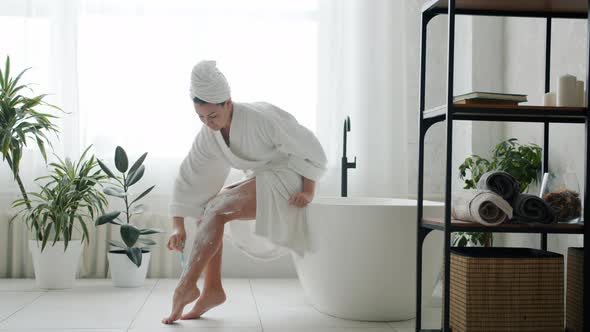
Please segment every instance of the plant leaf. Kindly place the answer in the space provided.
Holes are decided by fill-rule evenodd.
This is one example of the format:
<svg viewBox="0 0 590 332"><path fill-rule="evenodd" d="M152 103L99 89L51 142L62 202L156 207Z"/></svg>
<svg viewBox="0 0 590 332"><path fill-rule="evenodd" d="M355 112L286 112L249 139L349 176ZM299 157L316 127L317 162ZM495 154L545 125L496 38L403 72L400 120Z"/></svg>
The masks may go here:
<svg viewBox="0 0 590 332"><path fill-rule="evenodd" d="M89 234L88 229L85 223L80 215L78 215L77 218L83 230L83 234L82 241L83 241L85 237L87 240L88 245L89 243Z"/></svg>
<svg viewBox="0 0 590 332"><path fill-rule="evenodd" d="M140 242L147 245L155 245L158 244L154 241L150 239L144 238L140 238L139 237L138 242Z"/></svg>
<svg viewBox="0 0 590 332"><path fill-rule="evenodd" d="M128 159L127 155L125 151L122 147L118 146L117 147L115 153L115 163L116 167L121 173L125 173L127 171L128 167Z"/></svg>
<svg viewBox="0 0 590 332"><path fill-rule="evenodd" d="M147 152L138 158L138 159L132 166L129 170L129 174L133 173L136 170L141 166L145 159L148 153Z"/></svg>
<svg viewBox="0 0 590 332"><path fill-rule="evenodd" d="M112 178L116 178L116 176L114 174L101 160L97 159L97 161L100 167L108 176Z"/></svg>
<svg viewBox="0 0 590 332"><path fill-rule="evenodd" d="M139 237L140 233L139 229L133 225L129 224L125 224L121 225L120 233L123 240L128 247L133 247L137 241Z"/></svg>
<svg viewBox="0 0 590 332"><path fill-rule="evenodd" d="M45 230L43 234L42 245L41 251L43 251L46 245L48 239L49 233L53 224L54 223L48 223L46 226Z"/></svg>
<svg viewBox="0 0 590 332"><path fill-rule="evenodd" d="M125 244L119 241L113 240L109 240L108 243L116 247L118 247L124 249L128 248L127 247Z"/></svg>
<svg viewBox="0 0 590 332"><path fill-rule="evenodd" d="M10 65L10 58L8 55L5 62L4 82L5 85L7 85L9 81Z"/></svg>
<svg viewBox="0 0 590 332"><path fill-rule="evenodd" d="M141 165L136 171L132 172L130 172L130 176L127 180L127 185L128 187L131 186L137 182L143 177L145 169L145 165Z"/></svg>
<svg viewBox="0 0 590 332"><path fill-rule="evenodd" d="M135 199L130 203L132 204L145 196L155 187L155 185L149 188L141 194Z"/></svg>
<svg viewBox="0 0 590 332"><path fill-rule="evenodd" d="M123 198L127 196L127 193L124 192L118 188L112 187L113 186L109 186L105 188L104 187L103 192L106 194L110 196L113 196Z"/></svg>
<svg viewBox="0 0 590 332"><path fill-rule="evenodd" d="M140 229L140 234L143 235L154 234L158 233L162 233L164 231L157 229L142 229L141 231Z"/></svg>
<svg viewBox="0 0 590 332"><path fill-rule="evenodd" d="M132 207L130 213L133 214L140 214L144 212L145 212L145 205L143 204L139 204Z"/></svg>
<svg viewBox="0 0 590 332"><path fill-rule="evenodd" d="M128 248L126 251L127 256L128 256L133 263L138 267L140 267L142 260L142 252L141 248Z"/></svg>
<svg viewBox="0 0 590 332"><path fill-rule="evenodd" d="M122 213L119 211L114 211L103 215L96 219L95 224L95 226L103 225L104 224L113 222L115 218L116 218Z"/></svg>

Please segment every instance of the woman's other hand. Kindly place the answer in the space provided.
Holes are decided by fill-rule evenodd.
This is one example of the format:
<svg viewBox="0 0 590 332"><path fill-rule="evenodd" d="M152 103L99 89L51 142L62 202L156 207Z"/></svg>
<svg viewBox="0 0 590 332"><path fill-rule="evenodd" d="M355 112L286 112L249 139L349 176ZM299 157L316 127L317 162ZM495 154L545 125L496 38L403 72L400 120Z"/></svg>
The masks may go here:
<svg viewBox="0 0 590 332"><path fill-rule="evenodd" d="M313 199L313 194L308 192L299 192L290 197L289 202L289 204L297 207L302 208L308 205Z"/></svg>
<svg viewBox="0 0 590 332"><path fill-rule="evenodd" d="M185 242L186 238L186 231L182 228L176 228L173 232L169 238L168 242L167 247L170 250L176 250L180 252L183 252L183 245L181 245Z"/></svg>

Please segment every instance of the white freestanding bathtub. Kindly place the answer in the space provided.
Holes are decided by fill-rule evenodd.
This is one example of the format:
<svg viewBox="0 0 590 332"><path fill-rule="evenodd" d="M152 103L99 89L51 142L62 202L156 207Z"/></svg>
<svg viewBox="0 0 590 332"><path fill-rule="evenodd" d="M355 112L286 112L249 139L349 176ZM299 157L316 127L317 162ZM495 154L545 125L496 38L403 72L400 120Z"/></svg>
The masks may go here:
<svg viewBox="0 0 590 332"><path fill-rule="evenodd" d="M356 197L316 197L308 207L308 226L311 251L302 258L292 253L298 277L307 299L319 312L346 319L372 321L391 321L411 319L415 317L416 254L416 201L407 199ZM423 256L423 304L430 304L433 287L442 263L442 232L431 232L425 240ZM424 217L442 217L444 212L443 203L424 201Z"/></svg>

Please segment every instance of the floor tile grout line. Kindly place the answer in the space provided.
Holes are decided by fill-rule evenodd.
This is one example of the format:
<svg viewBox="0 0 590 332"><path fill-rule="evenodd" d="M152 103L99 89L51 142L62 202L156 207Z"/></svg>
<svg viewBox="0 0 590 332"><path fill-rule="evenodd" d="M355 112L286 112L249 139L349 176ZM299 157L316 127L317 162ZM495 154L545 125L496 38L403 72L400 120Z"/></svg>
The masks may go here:
<svg viewBox="0 0 590 332"><path fill-rule="evenodd" d="M251 279L247 279L249 284L253 300L254 300L255 305L261 328L261 332L264 332L264 327L262 323L260 312L260 311L257 304L256 297L255 297L252 285Z"/></svg>
<svg viewBox="0 0 590 332"><path fill-rule="evenodd" d="M143 308L152 294L154 290L159 283L161 279L162 278L158 278L150 290L144 301L135 314L134 317L125 331L129 331L131 328L131 327L139 315L140 312Z"/></svg>
<svg viewBox="0 0 590 332"><path fill-rule="evenodd" d="M37 301L38 299L48 293L50 293L47 291L43 291L45 292L41 292L41 294L31 301L32 302L27 303L22 306L17 310L0 321L0 325L14 315L25 308L26 307Z"/></svg>
<svg viewBox="0 0 590 332"><path fill-rule="evenodd" d="M0 290L0 293L7 292L46 292L50 291L46 289L34 288L28 288L30 289L12 290L14 289L4 290ZM4 280L19 281L33 282L33 287L37 287L35 284L35 278L0 278L0 281Z"/></svg>

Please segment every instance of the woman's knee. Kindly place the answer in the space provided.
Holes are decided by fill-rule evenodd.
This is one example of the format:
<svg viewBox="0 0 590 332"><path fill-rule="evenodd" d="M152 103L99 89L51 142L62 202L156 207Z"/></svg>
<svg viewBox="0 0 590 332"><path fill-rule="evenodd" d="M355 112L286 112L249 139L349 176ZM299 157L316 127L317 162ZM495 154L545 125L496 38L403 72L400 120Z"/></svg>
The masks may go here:
<svg viewBox="0 0 590 332"><path fill-rule="evenodd" d="M202 217L211 219L214 218L219 221L220 220L225 220L228 218L226 216L234 213L240 210L240 206L239 197L230 193L224 193L226 194L221 194L215 197L208 202L205 208L204 216Z"/></svg>
<svg viewBox="0 0 590 332"><path fill-rule="evenodd" d="M205 207L205 212L214 212L220 209L225 205L227 205L228 200L230 197L230 192L224 192L222 191L208 201Z"/></svg>
<svg viewBox="0 0 590 332"><path fill-rule="evenodd" d="M242 218L242 211L249 215L253 212L242 210L251 210L253 205L255 210L256 195L255 179L253 179L230 189L223 189L206 204L203 218L208 219L215 218L217 222L224 223L233 220Z"/></svg>

